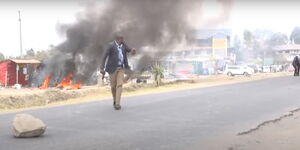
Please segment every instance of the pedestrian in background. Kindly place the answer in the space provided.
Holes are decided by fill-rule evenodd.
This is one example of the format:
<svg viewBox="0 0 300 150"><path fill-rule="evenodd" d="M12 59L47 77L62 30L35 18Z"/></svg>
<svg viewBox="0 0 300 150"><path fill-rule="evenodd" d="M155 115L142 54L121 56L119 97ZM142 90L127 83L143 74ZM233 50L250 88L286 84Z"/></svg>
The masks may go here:
<svg viewBox="0 0 300 150"><path fill-rule="evenodd" d="M294 76L299 76L299 69L300 65L298 57L299 56L295 56L293 61L292 64L294 68Z"/></svg>

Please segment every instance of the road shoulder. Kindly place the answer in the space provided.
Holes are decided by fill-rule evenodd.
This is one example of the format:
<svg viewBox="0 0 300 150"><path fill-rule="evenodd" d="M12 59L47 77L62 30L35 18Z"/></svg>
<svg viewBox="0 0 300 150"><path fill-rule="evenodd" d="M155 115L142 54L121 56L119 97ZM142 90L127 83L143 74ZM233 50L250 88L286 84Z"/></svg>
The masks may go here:
<svg viewBox="0 0 300 150"><path fill-rule="evenodd" d="M15 112L31 109L60 106L65 105L97 101L111 98L110 88L108 86L104 87L99 87L94 86L90 87L86 87L82 89L78 90L64 90L54 89L54 88L45 90L33 89L27 89L15 90L17 89L1 90L0 98L2 102L0 100L0 113ZM181 82L176 82L168 83L164 85L157 87L152 84L128 84L124 86L123 95L124 97L142 95L159 93L190 89L197 88L201 88L240 83L246 82L250 82L265 79L277 77L287 76L291 76L291 73L287 73L275 73L259 74L253 75L249 77L241 76L230 77L222 75L208 76L198 78L193 80Z"/></svg>

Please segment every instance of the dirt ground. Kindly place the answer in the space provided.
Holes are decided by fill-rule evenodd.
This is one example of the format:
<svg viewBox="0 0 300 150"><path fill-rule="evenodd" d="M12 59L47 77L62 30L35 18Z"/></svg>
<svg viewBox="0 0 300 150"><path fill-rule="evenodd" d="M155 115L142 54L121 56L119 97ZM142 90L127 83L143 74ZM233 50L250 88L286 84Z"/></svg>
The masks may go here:
<svg viewBox="0 0 300 150"><path fill-rule="evenodd" d="M300 114L299 110L298 110L282 116L274 120L268 121L265 123L261 124L257 130L248 133L243 135L228 135L224 134L217 137L212 140L205 141L206 143L203 149L218 150L300 150L300 141L299 143L300 135ZM213 144L217 142L219 144Z"/></svg>
<svg viewBox="0 0 300 150"><path fill-rule="evenodd" d="M55 88L50 88L45 90L41 90L37 88L8 89L0 89L0 113L2 112L17 111L21 109L27 108L31 108L43 106L52 106L69 104L93 101L107 98L111 98L110 89L108 86L103 87L91 86L85 86L81 89L75 90L62 90ZM186 89L195 88L207 87L220 85L231 84L242 82L248 82L268 78L291 75L291 73L266 73L262 74L256 74L248 77L242 76L237 76L231 77L223 75L207 76L203 76L187 81L164 82L164 85L157 87L152 84L138 84L132 83L124 85L123 96L129 96L146 94L163 92Z"/></svg>
<svg viewBox="0 0 300 150"><path fill-rule="evenodd" d="M300 148L300 141L299 143L300 135L300 112L294 112L289 116L285 117L279 121L275 122L271 122L262 126L256 131L244 135L238 136L238 137L233 145L229 147L233 150L288 150L299 150Z"/></svg>
<svg viewBox="0 0 300 150"><path fill-rule="evenodd" d="M220 134L213 137L208 137L208 139L204 141L199 141L199 143L193 146L192 146L191 150L197 148L202 150L300 150L300 141L299 143L300 136L300 112L298 109L297 111L291 112L276 119L261 124L258 129L255 130L246 134L240 135L233 135L225 132Z"/></svg>

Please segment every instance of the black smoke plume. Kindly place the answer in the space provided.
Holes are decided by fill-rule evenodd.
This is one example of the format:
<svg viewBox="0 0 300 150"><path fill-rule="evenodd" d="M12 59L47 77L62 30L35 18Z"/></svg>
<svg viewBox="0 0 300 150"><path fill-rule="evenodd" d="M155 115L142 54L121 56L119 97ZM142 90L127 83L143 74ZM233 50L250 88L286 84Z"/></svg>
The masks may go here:
<svg viewBox="0 0 300 150"><path fill-rule="evenodd" d="M202 0L107 0L98 4L94 2L88 4L83 12L79 13L75 24L65 25L61 25L59 30L66 38L65 42L55 47L52 51L48 59L44 61L44 66L40 75L41 80L51 73L53 81L58 82L68 73L73 73L75 76L75 80L88 84L100 65L101 57L109 42L113 41L114 34L122 34L125 38L127 45L136 48L139 60L133 63L135 69L140 70L148 65L155 59L159 59L178 44L186 41L187 34L191 30L190 21L194 17L199 15L192 13L201 9Z"/></svg>

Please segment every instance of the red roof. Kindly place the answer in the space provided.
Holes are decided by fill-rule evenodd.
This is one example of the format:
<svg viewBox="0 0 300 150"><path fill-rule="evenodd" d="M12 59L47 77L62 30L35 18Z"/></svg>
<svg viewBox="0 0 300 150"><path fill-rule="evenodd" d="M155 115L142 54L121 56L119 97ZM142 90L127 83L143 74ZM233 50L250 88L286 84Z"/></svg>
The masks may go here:
<svg viewBox="0 0 300 150"><path fill-rule="evenodd" d="M38 64L42 63L38 60L34 59L7 59L9 60L5 60L1 62L10 61L15 62L17 64Z"/></svg>

